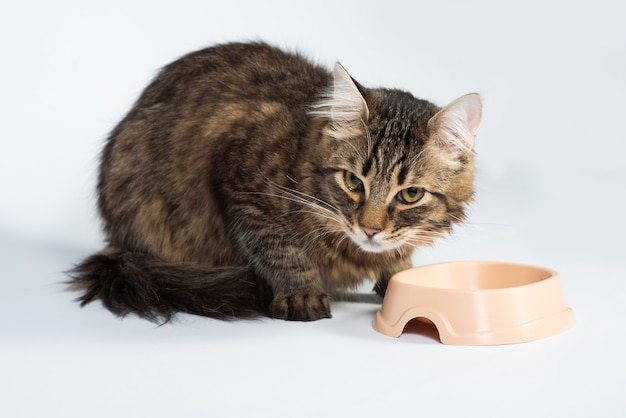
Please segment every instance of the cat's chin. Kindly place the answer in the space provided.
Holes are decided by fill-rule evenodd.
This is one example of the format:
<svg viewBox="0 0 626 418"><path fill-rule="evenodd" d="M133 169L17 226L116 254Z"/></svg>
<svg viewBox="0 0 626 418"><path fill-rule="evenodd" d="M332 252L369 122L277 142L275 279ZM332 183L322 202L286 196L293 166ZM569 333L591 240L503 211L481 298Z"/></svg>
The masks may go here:
<svg viewBox="0 0 626 418"><path fill-rule="evenodd" d="M375 253L381 253L387 251L395 250L399 246L391 244L375 240L366 239L352 238L353 242L358 245L360 249L366 252Z"/></svg>

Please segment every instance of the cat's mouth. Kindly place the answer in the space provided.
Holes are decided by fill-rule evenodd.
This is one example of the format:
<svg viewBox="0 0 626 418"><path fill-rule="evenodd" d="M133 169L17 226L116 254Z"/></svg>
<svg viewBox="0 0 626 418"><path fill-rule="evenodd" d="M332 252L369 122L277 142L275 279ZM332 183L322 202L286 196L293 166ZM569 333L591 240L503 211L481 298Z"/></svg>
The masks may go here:
<svg viewBox="0 0 626 418"><path fill-rule="evenodd" d="M385 240L384 233L376 234L375 236L369 237L364 234L362 235L358 235L351 232L349 235L353 242L359 246L359 248L366 252L379 253L396 249L400 245L392 243Z"/></svg>

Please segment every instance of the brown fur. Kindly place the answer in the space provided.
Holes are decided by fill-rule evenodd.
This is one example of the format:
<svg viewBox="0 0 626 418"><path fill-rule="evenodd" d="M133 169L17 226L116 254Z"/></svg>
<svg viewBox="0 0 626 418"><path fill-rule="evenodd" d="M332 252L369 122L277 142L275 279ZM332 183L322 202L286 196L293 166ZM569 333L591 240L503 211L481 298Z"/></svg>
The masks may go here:
<svg viewBox="0 0 626 418"><path fill-rule="evenodd" d="M102 155L98 202L108 246L76 267L73 273L73 288L83 291L82 304L99 298L115 314L135 313L150 319L168 319L178 311L220 318L263 315L292 320L313 320L331 316L327 295L357 286L365 279L378 280L376 290L383 295L389 276L408 267L414 247L429 244L464 218L464 206L472 200L473 156L444 139L463 136L463 132L451 132L441 108L399 90L367 89L348 79L349 88L365 107L339 117L342 97L331 97L341 75L262 43L221 45L192 53L165 67L110 136ZM396 199L398 193L411 186L427 190L419 202L408 205ZM363 183L363 190L355 192L346 187L345 172L354 173ZM477 125L470 127L472 145ZM374 241L385 238L380 251Z"/></svg>

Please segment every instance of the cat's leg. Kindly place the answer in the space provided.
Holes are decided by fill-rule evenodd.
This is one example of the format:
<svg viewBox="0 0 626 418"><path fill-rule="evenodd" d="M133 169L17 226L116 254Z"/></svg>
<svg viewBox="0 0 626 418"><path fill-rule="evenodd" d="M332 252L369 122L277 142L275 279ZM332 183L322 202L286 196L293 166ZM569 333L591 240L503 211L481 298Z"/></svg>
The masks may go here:
<svg viewBox="0 0 626 418"><path fill-rule="evenodd" d="M331 317L329 301L327 295L319 291L308 289L285 294L281 294L275 295L270 307L270 315L275 318L288 320L303 321L308 321L322 319Z"/></svg>
<svg viewBox="0 0 626 418"><path fill-rule="evenodd" d="M272 299L268 306L270 316L279 319L299 321L311 321L331 317L329 299L323 288L319 270L301 248L293 244L282 235L276 233L276 229L267 227L262 229L249 227L246 234L237 234L239 247L244 260L270 287L272 292Z"/></svg>
<svg viewBox="0 0 626 418"><path fill-rule="evenodd" d="M392 276L386 273L385 274L377 280L373 289L375 293L382 297L384 297L385 296L389 281L391 277Z"/></svg>
<svg viewBox="0 0 626 418"><path fill-rule="evenodd" d="M275 318L287 320L302 321L311 321L331 317L329 299L327 295L323 290L317 269L307 265L309 260L303 260L286 249L283 250L291 254L287 259L283 259L280 266L274 264L265 276L273 291L273 299L269 307L270 315Z"/></svg>
<svg viewBox="0 0 626 418"><path fill-rule="evenodd" d="M406 260L401 260L396 264L394 269L382 272L373 289L379 296L383 297L385 296L389 281L394 274L412 267L412 263L410 259Z"/></svg>

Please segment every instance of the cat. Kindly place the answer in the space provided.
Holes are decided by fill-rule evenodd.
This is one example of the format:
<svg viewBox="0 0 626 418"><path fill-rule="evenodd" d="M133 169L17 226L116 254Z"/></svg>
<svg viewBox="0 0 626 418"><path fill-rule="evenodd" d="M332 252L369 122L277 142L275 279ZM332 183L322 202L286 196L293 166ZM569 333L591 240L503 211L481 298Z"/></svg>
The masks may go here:
<svg viewBox="0 0 626 418"><path fill-rule="evenodd" d="M167 322L180 312L222 319L266 317L306 322L331 317L329 297L372 279L375 292L383 296L390 276L410 267L414 248L431 244L465 219L465 207L473 200L474 142L483 111L479 94L464 95L442 108L397 89L367 88L357 83L338 62L332 72L297 53L287 52L262 42L218 44L189 54L164 67L109 136L101 155L98 183L98 206L106 238L106 247L78 264L70 273L70 288L81 293L78 300L83 306L97 299L115 315L135 314L149 320Z"/></svg>

